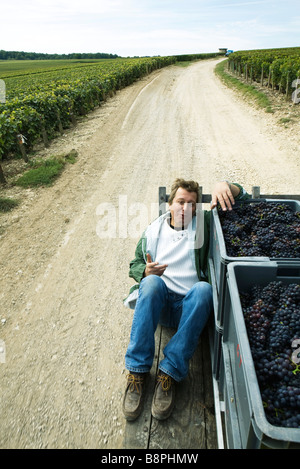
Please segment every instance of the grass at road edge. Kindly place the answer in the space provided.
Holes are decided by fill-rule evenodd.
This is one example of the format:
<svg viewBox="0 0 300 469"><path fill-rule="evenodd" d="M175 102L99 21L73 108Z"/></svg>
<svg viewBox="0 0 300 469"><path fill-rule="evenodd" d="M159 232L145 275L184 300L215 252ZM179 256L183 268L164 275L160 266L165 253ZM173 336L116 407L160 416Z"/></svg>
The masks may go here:
<svg viewBox="0 0 300 469"><path fill-rule="evenodd" d="M14 208L19 204L19 201L11 198L1 197L0 198L0 213L3 213L11 211Z"/></svg>
<svg viewBox="0 0 300 469"><path fill-rule="evenodd" d="M259 90L254 86L243 82L238 79L230 74L225 70L225 66L227 66L227 60L225 60L216 65L215 69L215 73L225 85L237 91L252 101L254 101L259 107L269 113L273 112L272 106L270 101L266 94Z"/></svg>
<svg viewBox="0 0 300 469"><path fill-rule="evenodd" d="M46 160L38 160L34 162L29 162L29 166L33 166L15 181L15 185L27 188L29 187L48 186L52 184L55 180L62 172L67 162L74 163L77 155L77 151L73 150L67 155L61 155L49 158Z"/></svg>

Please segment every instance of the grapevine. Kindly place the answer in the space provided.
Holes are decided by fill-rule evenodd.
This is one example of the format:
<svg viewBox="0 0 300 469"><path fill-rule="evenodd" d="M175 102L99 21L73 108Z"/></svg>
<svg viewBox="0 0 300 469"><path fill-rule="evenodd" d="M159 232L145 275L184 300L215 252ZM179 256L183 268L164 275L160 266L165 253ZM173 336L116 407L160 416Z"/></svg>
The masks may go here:
<svg viewBox="0 0 300 469"><path fill-rule="evenodd" d="M265 286L255 285L246 293L241 292L240 296L249 342L258 382L267 419L272 425L293 428L300 428L300 355L295 363L295 353L293 347L294 342L299 343L300 333L300 285L296 283L285 284L280 281L272 281Z"/></svg>
<svg viewBox="0 0 300 469"><path fill-rule="evenodd" d="M235 52L229 56L229 69L246 78L268 86L278 90L288 95L294 91L293 85L300 76L300 47L292 48L268 49L242 51Z"/></svg>

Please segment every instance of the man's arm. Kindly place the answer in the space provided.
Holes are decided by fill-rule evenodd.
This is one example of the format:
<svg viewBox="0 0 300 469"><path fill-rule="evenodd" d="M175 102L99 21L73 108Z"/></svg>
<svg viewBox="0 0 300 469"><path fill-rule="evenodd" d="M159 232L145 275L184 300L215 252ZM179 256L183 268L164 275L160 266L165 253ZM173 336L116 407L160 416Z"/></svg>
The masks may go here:
<svg viewBox="0 0 300 469"><path fill-rule="evenodd" d="M135 254L135 258L130 262L129 277L133 278L137 283L140 283L144 275L144 272L146 267L146 263L144 259L142 246L144 241L143 242L143 237L141 237L136 247Z"/></svg>
<svg viewBox="0 0 300 469"><path fill-rule="evenodd" d="M153 262L151 258L150 254L147 254L147 259L146 268L144 272L144 277L148 276L149 275L156 275L160 276L163 275L164 272L167 267L167 264L160 264L157 262Z"/></svg>
<svg viewBox="0 0 300 469"><path fill-rule="evenodd" d="M239 186L232 183L225 181L216 183L212 193L212 197L211 208L216 207L218 202L219 202L223 210L232 209L232 205L235 203L235 199L240 195L240 190L241 190Z"/></svg>
<svg viewBox="0 0 300 469"><path fill-rule="evenodd" d="M141 238L138 243L135 253L135 259L130 262L130 266L129 277L133 278L139 283L145 277L152 274L160 276L162 275L167 267L167 264L160 264L157 262L153 262L149 253L146 254L147 261L145 262L143 254L142 249L143 238Z"/></svg>

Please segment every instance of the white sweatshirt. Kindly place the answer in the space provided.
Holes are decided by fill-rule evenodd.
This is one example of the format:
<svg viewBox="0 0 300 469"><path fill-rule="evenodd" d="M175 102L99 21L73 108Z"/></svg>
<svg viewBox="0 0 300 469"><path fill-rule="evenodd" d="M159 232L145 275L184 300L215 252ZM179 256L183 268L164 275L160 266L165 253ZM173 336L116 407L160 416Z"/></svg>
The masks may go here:
<svg viewBox="0 0 300 469"><path fill-rule="evenodd" d="M161 278L163 279L170 290L178 294L185 295L195 283L199 281L194 263L189 253L188 229L184 230L178 231L171 228L167 220L164 220L162 226L158 243L155 261L161 264L167 264L168 266Z"/></svg>

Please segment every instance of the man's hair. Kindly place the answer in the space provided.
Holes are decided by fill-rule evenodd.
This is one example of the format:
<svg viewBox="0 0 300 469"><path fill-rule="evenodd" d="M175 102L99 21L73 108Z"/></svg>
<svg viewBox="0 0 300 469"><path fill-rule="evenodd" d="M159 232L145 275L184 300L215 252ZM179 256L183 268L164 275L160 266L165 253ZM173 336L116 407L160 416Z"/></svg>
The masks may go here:
<svg viewBox="0 0 300 469"><path fill-rule="evenodd" d="M198 203L199 191L199 185L197 182L193 181L187 181L183 179L179 178L177 178L174 182L171 188L171 191L168 200L168 204L171 205L175 196L176 193L179 188L183 188L189 192L194 192L198 195L196 200Z"/></svg>

